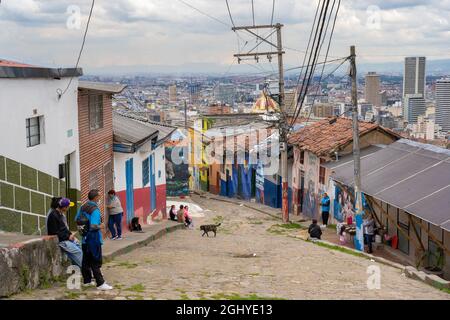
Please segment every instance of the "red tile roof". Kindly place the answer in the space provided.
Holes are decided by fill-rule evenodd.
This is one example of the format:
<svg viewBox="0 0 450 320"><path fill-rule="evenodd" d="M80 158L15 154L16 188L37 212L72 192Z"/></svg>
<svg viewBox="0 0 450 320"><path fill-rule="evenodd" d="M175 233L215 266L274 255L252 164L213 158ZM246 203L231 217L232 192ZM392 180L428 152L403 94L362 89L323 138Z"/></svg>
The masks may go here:
<svg viewBox="0 0 450 320"><path fill-rule="evenodd" d="M289 139L289 143L300 148L300 149L310 151L317 155L322 156L330 154L347 145L352 142L353 138L352 125L352 120L345 118L337 118L335 123L330 124L331 117L308 126L290 135ZM359 121L359 128L360 136L374 130L380 130L394 137L398 137L397 134L390 130L373 123Z"/></svg>
<svg viewBox="0 0 450 320"><path fill-rule="evenodd" d="M0 59L0 67L37 67L32 65L17 62L13 61Z"/></svg>

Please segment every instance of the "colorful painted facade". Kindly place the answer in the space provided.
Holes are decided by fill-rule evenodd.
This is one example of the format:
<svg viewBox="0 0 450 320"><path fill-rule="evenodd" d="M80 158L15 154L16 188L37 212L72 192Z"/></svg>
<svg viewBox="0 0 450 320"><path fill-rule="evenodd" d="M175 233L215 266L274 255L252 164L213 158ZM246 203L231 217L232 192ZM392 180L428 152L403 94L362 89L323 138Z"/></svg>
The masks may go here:
<svg viewBox="0 0 450 320"><path fill-rule="evenodd" d="M161 134L162 124L158 124L136 120L122 115L113 114L114 138L115 138L114 147L115 187L124 209L123 223L128 224L133 217L139 217L140 223L148 224L157 219L166 217L166 159L164 141L171 135L166 133ZM169 131L176 130L169 126Z"/></svg>

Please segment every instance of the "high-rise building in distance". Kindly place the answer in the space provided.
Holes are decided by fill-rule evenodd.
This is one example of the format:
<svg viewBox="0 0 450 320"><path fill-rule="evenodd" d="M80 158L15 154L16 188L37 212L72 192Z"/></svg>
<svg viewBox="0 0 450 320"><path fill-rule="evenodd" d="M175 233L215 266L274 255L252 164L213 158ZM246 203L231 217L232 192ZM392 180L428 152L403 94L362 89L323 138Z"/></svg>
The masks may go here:
<svg viewBox="0 0 450 320"><path fill-rule="evenodd" d="M450 77L445 79L441 79L436 82L436 122L442 129L444 133L450 132Z"/></svg>
<svg viewBox="0 0 450 320"><path fill-rule="evenodd" d="M176 102L177 100L177 88L175 84L170 86L169 87L169 101L172 102Z"/></svg>
<svg viewBox="0 0 450 320"><path fill-rule="evenodd" d="M417 122L418 116L424 114L426 110L425 101L425 84L426 78L425 73L426 57L406 57L405 59L403 85L403 117L405 121L411 124Z"/></svg>
<svg viewBox="0 0 450 320"><path fill-rule="evenodd" d="M405 60L404 70L403 87L403 96L410 94L420 94L425 95L425 80L426 78L425 73L426 57L406 57Z"/></svg>
<svg viewBox="0 0 450 320"><path fill-rule="evenodd" d="M370 72L366 75L365 80L365 101L377 107L381 107L382 102L381 104L380 83L380 76L374 72Z"/></svg>

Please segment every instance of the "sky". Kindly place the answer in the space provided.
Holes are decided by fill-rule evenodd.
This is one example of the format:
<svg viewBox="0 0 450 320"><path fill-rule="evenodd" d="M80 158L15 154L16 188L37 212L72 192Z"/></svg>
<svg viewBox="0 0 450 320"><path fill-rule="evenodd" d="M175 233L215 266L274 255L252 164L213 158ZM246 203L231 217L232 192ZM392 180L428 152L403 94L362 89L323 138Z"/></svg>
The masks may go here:
<svg viewBox="0 0 450 320"><path fill-rule="evenodd" d="M128 66L154 66L157 70L183 65L201 69L209 65L218 65L225 69L239 70L232 54L244 49L249 49L256 44L255 39L243 33L235 34L232 30L225 0L96 0L84 50L79 65L88 71L103 69L112 70ZM401 62L405 56L425 55L429 59L450 59L450 0L430 0L426 1L406 0L342 0L330 53L331 57L348 56L350 45L356 45L358 63L369 63ZM92 0L2 0L0 4L0 58L48 66L74 66L78 55ZM303 59L318 0L275 0L274 21L283 24L283 43L286 48L285 64L289 66L300 65ZM251 0L228 0L235 25L253 25ZM254 0L255 24L270 24L273 0ZM254 65L254 61L243 62ZM268 49L261 45L260 50Z"/></svg>

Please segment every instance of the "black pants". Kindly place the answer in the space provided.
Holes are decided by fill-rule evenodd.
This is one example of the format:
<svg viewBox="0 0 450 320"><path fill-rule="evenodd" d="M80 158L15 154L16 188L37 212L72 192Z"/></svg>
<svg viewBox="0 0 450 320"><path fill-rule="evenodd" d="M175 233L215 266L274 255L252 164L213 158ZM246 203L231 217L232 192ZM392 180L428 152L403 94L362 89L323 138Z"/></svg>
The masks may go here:
<svg viewBox="0 0 450 320"><path fill-rule="evenodd" d="M324 225L327 225L328 223L329 216L329 212L322 212L322 220Z"/></svg>
<svg viewBox="0 0 450 320"><path fill-rule="evenodd" d="M373 252L372 248L373 238L374 240L374 235L364 234L366 244L368 245L368 253L372 253Z"/></svg>
<svg viewBox="0 0 450 320"><path fill-rule="evenodd" d="M101 272L102 261L94 258L90 252L88 252L86 244L83 244L82 247L83 254L82 265L82 274L85 285L92 281L92 274L96 281L96 286L101 286L105 282L103 276Z"/></svg>

